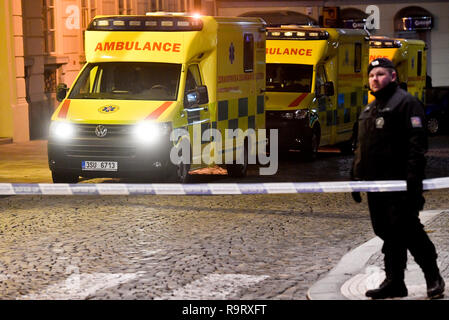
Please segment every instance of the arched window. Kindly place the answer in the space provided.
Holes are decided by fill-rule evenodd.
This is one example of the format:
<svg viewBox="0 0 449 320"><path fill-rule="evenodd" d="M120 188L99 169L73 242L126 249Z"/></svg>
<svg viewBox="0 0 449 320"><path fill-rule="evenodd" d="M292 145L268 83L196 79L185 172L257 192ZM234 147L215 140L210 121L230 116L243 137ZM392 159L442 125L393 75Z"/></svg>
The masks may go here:
<svg viewBox="0 0 449 320"><path fill-rule="evenodd" d="M340 27L344 28L355 29L364 29L368 15L368 14L356 8L343 8L345 9L340 9L339 17L340 23Z"/></svg>
<svg viewBox="0 0 449 320"><path fill-rule="evenodd" d="M407 31L425 31L433 29L433 23L434 19L432 14L427 10L421 7L415 6L410 6L402 9L397 12L394 18L394 27L396 32Z"/></svg>

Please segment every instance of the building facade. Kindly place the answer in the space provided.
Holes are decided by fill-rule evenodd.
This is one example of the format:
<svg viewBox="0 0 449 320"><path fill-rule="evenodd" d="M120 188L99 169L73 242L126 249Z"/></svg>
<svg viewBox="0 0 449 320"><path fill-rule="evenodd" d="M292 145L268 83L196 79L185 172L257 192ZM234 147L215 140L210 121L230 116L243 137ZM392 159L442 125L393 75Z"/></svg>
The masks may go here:
<svg viewBox="0 0 449 320"><path fill-rule="evenodd" d="M409 39L420 39L425 41L428 47L427 58L427 73L432 79L433 86L449 86L449 64L447 60L449 53L449 0L431 0L427 1L417 0L352 0L306 1L284 0L275 1L271 0L258 0L257 5L257 12L287 13L294 12L307 16L316 21L321 25L326 21L327 14L335 12L334 20L342 22L337 27L363 27L364 19L375 28L369 30L371 34L382 36L401 37ZM226 16L236 16L255 11L254 1L236 0L217 0L215 4L215 14ZM296 21L292 18L288 23ZM371 20L374 16L378 21Z"/></svg>
<svg viewBox="0 0 449 320"><path fill-rule="evenodd" d="M0 137L4 137L18 141L27 141L29 138L29 106L26 97L26 85L25 78L22 18L22 9L20 1L15 2L3 1L0 5L0 18L2 22L0 25L0 45L2 48L0 55Z"/></svg>
<svg viewBox="0 0 449 320"><path fill-rule="evenodd" d="M143 14L156 11L181 12L198 12L203 14L225 16L250 15L254 12L274 12L287 23L316 24L331 24L338 20L346 27L361 27L376 12L368 10L370 5L378 9L378 18L374 23L376 28L369 31L376 35L394 36L424 40L429 46L427 72L432 77L433 86L449 86L449 63L445 62L449 54L449 1L435 1L398 0L393 3L387 0L329 1L259 0L255 1L235 0L3 0L0 6L0 44L4 49L0 53L0 142L5 140L16 142L46 138L50 116L57 106L56 95L56 88L59 83L64 83L70 86L85 62L84 47L84 33L91 19L97 15L128 14Z"/></svg>
<svg viewBox="0 0 449 320"><path fill-rule="evenodd" d="M132 14L141 14L158 11L181 12L194 12L201 9L204 0L3 0L0 5L0 44L5 49L0 52L0 125L0 141L19 142L35 139L46 138L50 116L57 106L56 95L57 84L64 83L70 86L85 62L84 47L84 33L91 19L97 15Z"/></svg>

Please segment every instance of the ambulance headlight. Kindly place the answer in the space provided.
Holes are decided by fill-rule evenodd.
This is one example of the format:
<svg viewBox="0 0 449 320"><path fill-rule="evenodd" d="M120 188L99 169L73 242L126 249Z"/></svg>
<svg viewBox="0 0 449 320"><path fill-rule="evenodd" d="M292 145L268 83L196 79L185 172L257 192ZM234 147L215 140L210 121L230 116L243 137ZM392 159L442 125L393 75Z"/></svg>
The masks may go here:
<svg viewBox="0 0 449 320"><path fill-rule="evenodd" d="M295 119L304 119L306 118L308 114L308 110L304 109L300 109L300 110L295 111Z"/></svg>
<svg viewBox="0 0 449 320"><path fill-rule="evenodd" d="M281 113L281 117L285 119L289 119L288 120L293 119L293 117L294 117L292 112L286 112L282 114Z"/></svg>
<svg viewBox="0 0 449 320"><path fill-rule="evenodd" d="M53 121L50 126L50 128L49 132L50 136L57 139L64 140L72 138L74 135L75 130L73 124L66 122L61 122Z"/></svg>
<svg viewBox="0 0 449 320"><path fill-rule="evenodd" d="M136 125L133 131L135 137L140 143L151 144L158 142L163 136L168 136L171 131L171 125L167 123L160 123L148 121L144 121L146 122L141 122Z"/></svg>
<svg viewBox="0 0 449 320"><path fill-rule="evenodd" d="M286 112L282 114L281 115L282 118L290 120L295 119L301 120L306 118L308 114L308 110L306 109L302 109L292 112Z"/></svg>

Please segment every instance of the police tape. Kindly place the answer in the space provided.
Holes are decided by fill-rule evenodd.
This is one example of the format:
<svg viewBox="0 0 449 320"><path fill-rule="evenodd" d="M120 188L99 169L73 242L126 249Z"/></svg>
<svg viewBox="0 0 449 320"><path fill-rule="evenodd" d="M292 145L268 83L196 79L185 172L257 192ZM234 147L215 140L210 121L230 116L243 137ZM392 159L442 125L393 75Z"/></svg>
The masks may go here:
<svg viewBox="0 0 449 320"><path fill-rule="evenodd" d="M315 182L293 183L246 183L174 184L166 183L144 184L126 184L114 183L92 184L87 183L83 184L48 184L44 183L36 184L4 183L0 183L0 195L229 195L272 194L315 193L363 192L383 192L406 191L406 182L402 180L389 180L387 181L360 181L338 182ZM449 177L428 179L423 181L423 189L428 190L449 188Z"/></svg>

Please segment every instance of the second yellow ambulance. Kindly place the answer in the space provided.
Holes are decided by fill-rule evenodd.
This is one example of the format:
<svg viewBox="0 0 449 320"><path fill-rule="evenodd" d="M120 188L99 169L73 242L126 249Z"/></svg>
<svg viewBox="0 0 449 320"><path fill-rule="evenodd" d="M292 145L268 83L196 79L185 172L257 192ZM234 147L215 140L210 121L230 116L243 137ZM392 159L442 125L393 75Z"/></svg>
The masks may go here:
<svg viewBox="0 0 449 320"><path fill-rule="evenodd" d="M267 74L267 84L266 123L267 129L279 129L279 147L281 152L293 149L300 149L307 158L314 158L319 146L340 144L350 148L354 125L362 107L367 103L367 77L366 72L368 63L369 43L368 34L363 30L323 28L300 26L267 27L267 46L266 50Z"/></svg>

